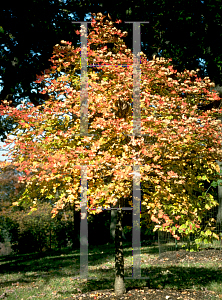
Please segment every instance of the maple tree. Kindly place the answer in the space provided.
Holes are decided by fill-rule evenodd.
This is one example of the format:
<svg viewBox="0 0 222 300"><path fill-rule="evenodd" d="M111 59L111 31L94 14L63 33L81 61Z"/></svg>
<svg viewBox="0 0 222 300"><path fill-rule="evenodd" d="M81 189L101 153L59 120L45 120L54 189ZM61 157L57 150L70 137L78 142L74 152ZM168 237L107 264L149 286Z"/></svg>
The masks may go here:
<svg viewBox="0 0 222 300"><path fill-rule="evenodd" d="M52 212L54 217L66 204L75 202L76 209L80 209L80 191L81 166L87 165L88 197L88 213L100 213L103 209L117 204L121 208L121 202L131 194L133 181L132 165L140 165L140 180L143 185L142 213L156 223L154 230L168 231L179 241L179 234L198 233L200 237L197 241L219 238L210 227L204 229L200 228L200 224L207 211L218 204L211 194L203 187L203 182L211 182L220 179L219 168L215 161L222 159L221 141L219 137L221 122L216 119L221 110L201 111L197 109L200 102L207 104L220 99L216 93L208 90L214 85L207 76L203 81L197 77L196 71L185 70L182 74L174 70L169 60L154 58L149 62L141 51L140 81L141 137L131 136L133 128L133 96L133 54L126 47L122 39L127 33L116 30L111 19L103 24L103 14L92 15L92 29L88 36L87 53L88 64L92 66L88 70L88 97L89 135L79 135L81 124L80 119L82 110L86 115L87 111L81 108L81 86L78 74L81 69L81 46L75 49L70 42L63 41L55 46L51 60L54 65L49 69L45 70L45 74L37 77L37 82L42 83L44 87L41 93L49 95L49 100L39 107L35 107L30 103L22 106L20 110L10 107L6 101L1 107L1 114L14 118L18 125L14 130L15 138L6 140L7 144L15 143L10 153L12 162L19 170L27 174L19 179L26 184L26 189L15 205L25 203L31 206L31 211L38 210L38 195L56 202ZM116 280L124 281L123 254L121 250L121 210L118 215L117 225L119 229L116 240L119 250L116 254ZM125 291L124 285L119 290L115 285L115 292L121 294ZM60 192L59 199L54 198L58 188ZM196 196L195 191L202 191L202 196ZM210 219L209 224L214 222Z"/></svg>

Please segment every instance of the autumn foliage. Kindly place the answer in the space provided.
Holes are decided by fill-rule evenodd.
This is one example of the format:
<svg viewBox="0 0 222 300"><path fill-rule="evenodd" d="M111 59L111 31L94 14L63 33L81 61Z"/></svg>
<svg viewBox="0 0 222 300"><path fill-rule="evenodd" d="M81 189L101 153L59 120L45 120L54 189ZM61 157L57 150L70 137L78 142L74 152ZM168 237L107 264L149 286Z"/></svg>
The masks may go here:
<svg viewBox="0 0 222 300"><path fill-rule="evenodd" d="M81 165L87 165L88 197L88 209L90 213L100 212L102 208L115 204L119 200L132 194L133 179L132 166L140 164L140 176L144 191L142 206L142 212L156 224L156 229L170 232L175 238L179 239L178 233L188 234L202 231L202 238L219 238L211 231L203 231L200 227L200 223L207 211L218 204L211 194L205 193L204 182L210 183L220 178L216 160L222 161L222 155L220 135L221 123L215 119L221 111L217 109L205 112L198 110L198 104L203 103L207 104L220 99L216 93L208 91L213 85L208 77L203 80L197 77L197 71L185 70L182 74L175 71L169 60L154 58L149 62L141 52L140 79L141 137L132 136L133 130L133 55L130 49L127 49L122 39L126 34L115 28L111 19L104 21L105 16L99 14L93 17L88 36L87 53L88 59L88 106L89 136L80 136L81 81L79 76L81 68L81 47L74 49L71 42L62 41L55 46L51 59L52 67L36 79L44 86L42 93L50 96L43 106L35 107L29 103L24 105L20 110L9 107L6 103L1 106L1 114L9 116L19 123L15 131L14 147L11 152L12 163L20 170L27 174L20 181L26 183L26 190L16 204L28 202L34 211L38 206L38 194L55 202L56 206L51 213L55 215L68 202L80 204L80 189ZM59 200L55 196L58 188L60 192ZM5 141L10 144L12 140Z"/></svg>

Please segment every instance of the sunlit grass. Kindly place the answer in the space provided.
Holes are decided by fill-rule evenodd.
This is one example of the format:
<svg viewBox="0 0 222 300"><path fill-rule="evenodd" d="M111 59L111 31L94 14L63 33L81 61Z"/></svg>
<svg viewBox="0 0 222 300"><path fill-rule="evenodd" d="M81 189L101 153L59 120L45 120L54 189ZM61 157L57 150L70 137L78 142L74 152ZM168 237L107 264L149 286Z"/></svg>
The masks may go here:
<svg viewBox="0 0 222 300"><path fill-rule="evenodd" d="M66 299L78 293L84 293L89 291L111 289L113 288L115 272L114 271L115 266L114 245L105 245L96 247L89 247L88 266L88 270L89 280L80 278L80 267L79 250L71 251L65 251L45 256L46 257L35 254L31 255L22 255L0 258L0 297L3 293L7 293L7 299L46 299ZM125 280L127 287L143 287L149 285L150 288L203 289L222 293L222 263L212 260L211 262L195 263L191 261L174 264L167 262L163 265L159 264L153 265L149 264L150 258L154 259L158 259L159 253L158 247L145 246L147 247L141 247L141 275L145 277L150 277L150 280ZM124 244L124 256L125 276L128 277L132 276L132 246Z"/></svg>

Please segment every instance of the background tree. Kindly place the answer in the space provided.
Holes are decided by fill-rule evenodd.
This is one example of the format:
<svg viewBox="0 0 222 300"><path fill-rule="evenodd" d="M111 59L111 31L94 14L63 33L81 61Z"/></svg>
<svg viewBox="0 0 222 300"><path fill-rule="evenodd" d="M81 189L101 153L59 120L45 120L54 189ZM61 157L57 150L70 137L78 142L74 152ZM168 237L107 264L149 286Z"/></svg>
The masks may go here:
<svg viewBox="0 0 222 300"><path fill-rule="evenodd" d="M0 207L2 217L7 209L10 213L12 210L11 204L19 198L24 191L25 185L26 184L18 183L18 179L20 175L22 174L17 171L15 166L9 162L0 162Z"/></svg>
<svg viewBox="0 0 222 300"><path fill-rule="evenodd" d="M57 216L53 221L51 218L51 212L53 208L49 200L45 202L39 194L38 198L42 203L38 208L38 210L33 210L33 212L30 216L30 207L24 204L18 207L12 205L21 195L24 192L25 184L19 183L17 178L21 175L12 164L1 162L0 183L0 242L5 243L9 242L10 245L15 252L23 253L34 252L41 252L48 249L54 249L68 246L67 245L68 241L70 241L74 249L78 246L78 234L80 220L76 211L76 219L74 227L73 213L71 205L69 205L61 212Z"/></svg>
<svg viewBox="0 0 222 300"><path fill-rule="evenodd" d="M16 222L14 222L13 218L13 214L16 209L12 207L12 203L17 200L24 190L25 184L19 183L18 182L19 173L13 165L9 163L5 163L1 162L0 165L0 238L2 243L8 243L9 248L13 242L17 232L17 226Z"/></svg>
<svg viewBox="0 0 222 300"><path fill-rule="evenodd" d="M7 99L12 101L11 105L15 107L20 104L22 100L27 99L37 106L44 102L49 97L39 93L40 86L34 83L37 74L50 66L48 59L50 58L54 45L64 38L68 40L72 37L76 37L72 32L80 26L70 23L73 19L66 9L66 4L62 1L57 0L53 1L49 0L45 1L41 0L33 1L22 0L19 4L12 1L5 2L1 5L0 16L1 21L0 28L0 43L1 63L0 74L3 85L0 95L0 99ZM10 119L1 118L0 134L4 140L6 138L6 134L12 130L13 126ZM83 20L85 13L80 3L73 6L78 13L77 15L74 11L75 19ZM80 41L76 38L73 44L78 45Z"/></svg>

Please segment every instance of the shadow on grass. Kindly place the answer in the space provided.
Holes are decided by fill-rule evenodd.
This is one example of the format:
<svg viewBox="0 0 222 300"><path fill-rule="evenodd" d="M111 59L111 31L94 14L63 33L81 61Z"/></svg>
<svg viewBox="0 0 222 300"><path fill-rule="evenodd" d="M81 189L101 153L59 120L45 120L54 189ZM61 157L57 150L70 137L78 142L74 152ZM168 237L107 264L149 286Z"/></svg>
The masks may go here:
<svg viewBox="0 0 222 300"><path fill-rule="evenodd" d="M108 257L114 259L115 249L113 244L94 247L89 246L89 265L98 267L89 271L89 277L94 277L98 278L85 280L80 278L79 273L80 265L79 250L71 250L54 251L50 253L37 254L19 255L1 257L0 264L0 276L6 274L12 275L7 281L1 280L0 288L9 288L17 283L22 284L27 284L35 282L41 279L44 285L47 285L50 280L57 278L61 279L70 278L73 280L73 291L58 291L59 294L67 297L79 292L84 293L98 290L113 289L115 273L113 266L105 266ZM146 287L155 289L162 288L187 289L191 289L195 286L198 289L205 288L211 282L216 282L222 285L222 271L209 267L199 267L165 266L143 266L141 270L141 276L145 277L149 277L149 280L139 279L125 280L127 289ZM141 255L146 254L154 254L158 257L159 250L158 247L141 247ZM124 243L124 258L130 258L132 255L131 243ZM132 277L132 268L129 264L125 266L125 277ZM17 277L13 279L15 272ZM70 271L67 273L67 268Z"/></svg>

